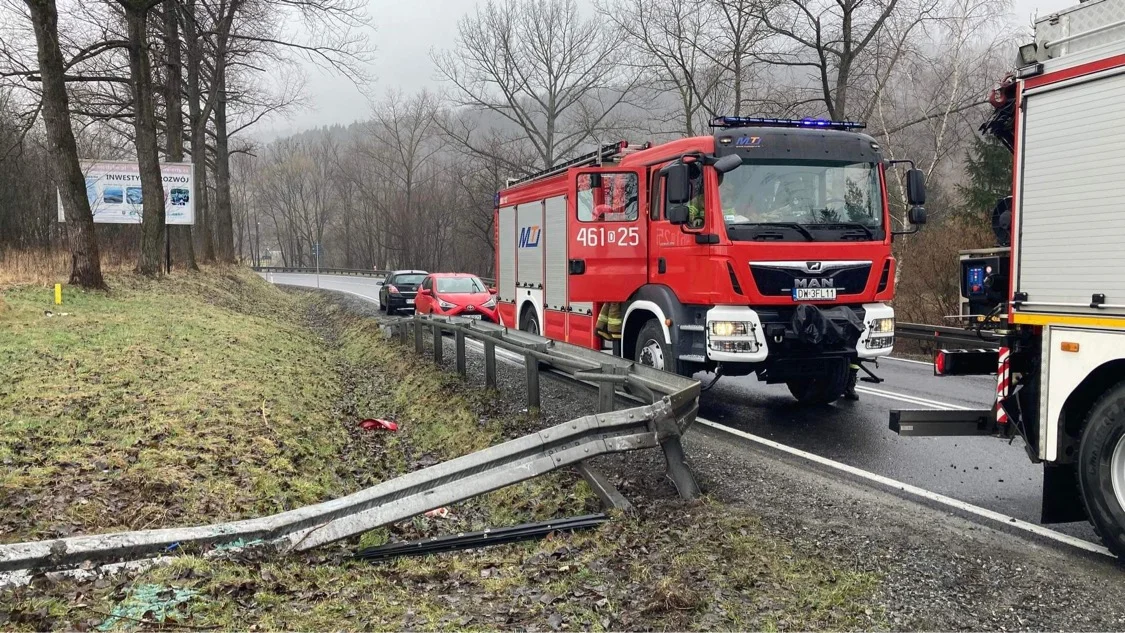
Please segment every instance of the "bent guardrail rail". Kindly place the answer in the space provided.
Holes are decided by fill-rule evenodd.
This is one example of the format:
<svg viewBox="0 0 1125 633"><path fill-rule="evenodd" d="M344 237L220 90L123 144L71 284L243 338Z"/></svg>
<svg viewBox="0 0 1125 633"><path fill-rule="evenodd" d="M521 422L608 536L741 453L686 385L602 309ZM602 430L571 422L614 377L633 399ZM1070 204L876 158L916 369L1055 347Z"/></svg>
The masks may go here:
<svg viewBox="0 0 1125 633"><path fill-rule="evenodd" d="M963 348L978 349L997 349L1000 345L999 341L987 334L977 334L972 330L955 327L908 323L895 323L895 337L899 338L959 346Z"/></svg>
<svg viewBox="0 0 1125 633"><path fill-rule="evenodd" d="M384 325L406 340L413 332L416 349L424 350L422 331L428 327L433 333L435 359L442 360L443 332L453 333L458 371L465 372L465 341L470 338L481 340L485 350L486 380L495 385L495 353L497 346L525 357L531 392L538 398L538 364L542 363L599 386L599 408L608 410L565 422L507 442L387 481L344 497L266 517L202 526L80 536L34 542L0 545L0 572L74 567L79 565L154 557L174 551L224 544L266 542L285 551L301 551L343 539L440 507L452 504L608 453L663 447L670 476L682 496L693 497L699 492L685 462L680 437L694 421L698 408L699 382L591 351L486 324L464 322L456 318L413 318ZM616 385L620 385L652 399L650 404L611 412Z"/></svg>
<svg viewBox="0 0 1125 633"><path fill-rule="evenodd" d="M313 274L372 277L377 278L383 278L394 271L388 270L333 268L298 267L251 267L255 272L276 273ZM480 276L480 279L490 286L495 286L495 279Z"/></svg>

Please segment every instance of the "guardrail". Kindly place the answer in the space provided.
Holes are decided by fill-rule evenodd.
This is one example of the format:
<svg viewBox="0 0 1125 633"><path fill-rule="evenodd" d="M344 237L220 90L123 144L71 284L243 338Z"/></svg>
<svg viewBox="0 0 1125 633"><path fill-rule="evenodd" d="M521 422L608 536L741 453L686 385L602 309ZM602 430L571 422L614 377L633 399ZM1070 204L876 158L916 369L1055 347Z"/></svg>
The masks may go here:
<svg viewBox="0 0 1125 633"><path fill-rule="evenodd" d="M974 331L955 327L908 323L896 323L895 330L896 338L933 342L940 346L954 346L958 348L979 349L995 349L1001 346L998 338L989 334L985 331L978 333Z"/></svg>
<svg viewBox="0 0 1125 633"><path fill-rule="evenodd" d="M305 274L340 275L349 276L359 276L377 278L384 278L393 271L389 270L329 268L301 267L250 267L257 272L263 272ZM495 279L483 277L479 278L489 286L495 286Z"/></svg>
<svg viewBox="0 0 1125 633"><path fill-rule="evenodd" d="M496 385L496 351L498 347L525 358L529 406L538 407L540 363L584 382L598 385L600 413L577 418L505 443L402 476L342 498L262 518L202 526L83 536L43 541L0 545L0 572L67 568L85 564L146 558L213 545L244 545L254 543L301 551L357 535L363 532L585 461L602 454L659 447L664 449L668 473L681 496L692 499L700 492L686 464L680 437L696 419L700 383L593 351L457 317L415 317L385 324L385 328L406 342L413 335L415 349L424 354L426 328L432 334L434 360L442 362L445 332L453 336L457 371L466 374L466 340L476 339L484 348L486 384ZM613 412L616 386L645 398L652 403Z"/></svg>

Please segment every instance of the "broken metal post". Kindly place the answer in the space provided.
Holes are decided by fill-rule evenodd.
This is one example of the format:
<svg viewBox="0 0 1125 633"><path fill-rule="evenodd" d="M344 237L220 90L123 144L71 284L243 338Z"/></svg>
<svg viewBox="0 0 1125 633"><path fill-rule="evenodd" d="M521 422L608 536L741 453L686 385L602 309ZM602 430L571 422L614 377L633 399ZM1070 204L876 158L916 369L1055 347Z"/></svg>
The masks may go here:
<svg viewBox="0 0 1125 633"><path fill-rule="evenodd" d="M455 331L455 344L456 366L457 371L463 379L467 373L466 364L466 346L465 342L466 338L464 330L459 329Z"/></svg>
<svg viewBox="0 0 1125 633"><path fill-rule="evenodd" d="M656 417L653 423L656 433L656 438L663 450L666 463L666 474L673 483L680 497L686 500L696 499L700 494L699 487L687 463L681 440L681 434L675 416L667 413Z"/></svg>
<svg viewBox="0 0 1125 633"><path fill-rule="evenodd" d="M539 362L537 358L529 355L524 357L527 377L528 407L529 412L540 409Z"/></svg>
<svg viewBox="0 0 1125 633"><path fill-rule="evenodd" d="M495 343L490 337L484 339L483 343L484 347L485 365L485 384L486 388L496 388L496 362Z"/></svg>
<svg viewBox="0 0 1125 633"><path fill-rule="evenodd" d="M441 366L443 357L442 330L436 324L432 324L433 344L433 357L436 365Z"/></svg>

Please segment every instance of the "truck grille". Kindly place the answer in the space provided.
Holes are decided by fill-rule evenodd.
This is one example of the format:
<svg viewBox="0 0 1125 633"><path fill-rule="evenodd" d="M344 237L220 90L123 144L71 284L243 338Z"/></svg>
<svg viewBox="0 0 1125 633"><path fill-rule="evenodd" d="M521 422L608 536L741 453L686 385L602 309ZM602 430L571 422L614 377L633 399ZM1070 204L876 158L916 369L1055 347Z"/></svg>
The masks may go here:
<svg viewBox="0 0 1125 633"><path fill-rule="evenodd" d="M790 296L797 279L817 280L817 287L834 287L839 295L857 294L862 292L867 284L872 267L869 262L833 267L831 262L822 262L826 270L818 271L808 271L803 263L779 265L769 264L750 264L751 274L760 293L765 296Z"/></svg>

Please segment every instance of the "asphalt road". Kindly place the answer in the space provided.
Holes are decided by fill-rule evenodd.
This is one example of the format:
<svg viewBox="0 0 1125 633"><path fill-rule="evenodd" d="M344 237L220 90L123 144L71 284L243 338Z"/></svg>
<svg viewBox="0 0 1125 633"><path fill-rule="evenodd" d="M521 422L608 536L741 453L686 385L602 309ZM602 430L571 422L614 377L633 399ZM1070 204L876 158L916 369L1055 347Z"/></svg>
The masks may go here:
<svg viewBox="0 0 1125 633"><path fill-rule="evenodd" d="M1042 468L1030 462L1019 439L1011 444L989 437L931 438L901 438L887 428L891 409L988 408L994 396L994 377L933 377L930 364L892 358L881 361L875 373L886 381L880 384L860 383L860 401L842 401L830 406L813 408L799 407L783 385L764 385L752 377L726 377L701 397L700 417L840 462L1037 524L1041 504ZM320 275L319 287L344 292L378 302L378 279ZM269 282L317 288L317 276L304 274L262 273ZM1090 525L1083 522L1049 526L1056 530L1094 542L1100 542ZM701 373L697 378L706 382L709 376Z"/></svg>

